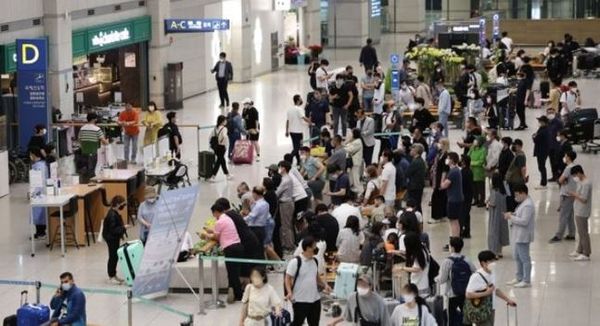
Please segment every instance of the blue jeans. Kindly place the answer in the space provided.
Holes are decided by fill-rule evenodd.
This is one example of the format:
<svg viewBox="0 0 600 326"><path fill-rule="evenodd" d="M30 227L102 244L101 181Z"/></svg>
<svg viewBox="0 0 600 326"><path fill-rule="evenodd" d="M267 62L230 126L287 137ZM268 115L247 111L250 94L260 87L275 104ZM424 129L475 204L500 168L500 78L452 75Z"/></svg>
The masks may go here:
<svg viewBox="0 0 600 326"><path fill-rule="evenodd" d="M134 162L136 161L137 151L137 145L138 135L130 135L124 134L123 140L124 142L124 159L129 162ZM131 156L129 155L130 151L130 147L131 149Z"/></svg>
<svg viewBox="0 0 600 326"><path fill-rule="evenodd" d="M373 97L364 97L363 99L363 103L365 112L373 112Z"/></svg>
<svg viewBox="0 0 600 326"><path fill-rule="evenodd" d="M444 137L448 137L448 124L449 114L443 112L439 112L439 118L438 122L442 124L444 128L443 133Z"/></svg>
<svg viewBox="0 0 600 326"><path fill-rule="evenodd" d="M514 243L514 255L515 261L517 266L516 279L527 283L531 283L531 266L530 247L530 243Z"/></svg>

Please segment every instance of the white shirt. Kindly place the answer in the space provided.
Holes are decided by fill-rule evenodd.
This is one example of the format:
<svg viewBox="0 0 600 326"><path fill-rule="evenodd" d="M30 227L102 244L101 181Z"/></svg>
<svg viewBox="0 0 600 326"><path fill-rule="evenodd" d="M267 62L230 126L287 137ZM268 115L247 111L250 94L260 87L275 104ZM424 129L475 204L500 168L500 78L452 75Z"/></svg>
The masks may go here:
<svg viewBox="0 0 600 326"><path fill-rule="evenodd" d="M290 133L304 133L307 123L303 120L304 116L304 109L299 106L293 106L288 109L287 113L288 129Z"/></svg>
<svg viewBox="0 0 600 326"><path fill-rule="evenodd" d="M387 241L389 235L393 233L395 234L399 234L399 230L397 228L393 227L390 228L384 231L384 235L383 237L384 241Z"/></svg>
<svg viewBox="0 0 600 326"><path fill-rule="evenodd" d="M513 40L509 37L504 37L499 41L503 43L504 43L507 48L508 52L510 52L512 50L513 46Z"/></svg>
<svg viewBox="0 0 600 326"><path fill-rule="evenodd" d="M295 284L292 284L293 301L296 302L312 303L320 300L320 295L317 284L317 272L318 274L317 266L313 259L314 258L306 259L303 255L299 255L302 262L300 268ZM296 258L294 257L289 262L285 273L292 278L292 283L298 268L298 263Z"/></svg>
<svg viewBox="0 0 600 326"><path fill-rule="evenodd" d="M359 264L360 260L360 246L364 241L364 236L363 232L359 232L358 236L349 228L342 228L338 234L336 241L336 245L338 249L337 254L340 262L355 263ZM320 254L320 248L319 251Z"/></svg>
<svg viewBox="0 0 600 326"><path fill-rule="evenodd" d="M577 109L577 94L569 90L569 91L562 93L562 94L560 98L560 103L566 103L566 110L564 106L563 105L560 112L561 116L567 115Z"/></svg>
<svg viewBox="0 0 600 326"><path fill-rule="evenodd" d="M359 221L360 228L363 229L367 223L367 219L363 219L359 207L354 206L347 203L343 203L334 209L331 214L337 221L339 225L339 230L345 228L348 217L352 215L358 217Z"/></svg>
<svg viewBox="0 0 600 326"><path fill-rule="evenodd" d="M415 106L414 97L414 90L412 87L408 87L405 89L400 89L398 94L400 101L403 105L403 106L408 107L411 111L414 110L414 104Z"/></svg>
<svg viewBox="0 0 600 326"><path fill-rule="evenodd" d="M327 73L323 67L319 67L316 71L315 76L316 74L316 84L317 88L323 88L326 90L328 90L328 79L324 77L326 77Z"/></svg>
<svg viewBox="0 0 600 326"><path fill-rule="evenodd" d="M401 304L394 309L390 319L392 326L404 326L408 325L423 326L437 326L437 323L435 319L429 312L428 308L425 306L421 306L421 317L422 321L419 320L419 309L416 304L414 308L410 308L405 304Z"/></svg>
<svg viewBox="0 0 600 326"><path fill-rule="evenodd" d="M380 178L381 178L380 189L384 181L387 181L387 184L385 192L383 195L386 201L394 201L396 198L396 188L395 184L396 176L396 169L391 162L387 162L384 166Z"/></svg>
<svg viewBox="0 0 600 326"><path fill-rule="evenodd" d="M385 83L380 83L379 87L375 89L373 101L374 105L374 113L378 114L382 114L383 112L383 108L385 92Z"/></svg>
<svg viewBox="0 0 600 326"><path fill-rule="evenodd" d="M307 194L305 189L302 184L296 177L292 176L289 177L291 178L293 185L293 192L292 196L295 203L296 202L303 199L307 197Z"/></svg>
<svg viewBox="0 0 600 326"><path fill-rule="evenodd" d="M281 305L282 301L273 287L269 284L264 284L262 287L258 288L251 284L248 284L245 289L242 299L242 303L248 303L248 315L254 317L267 315L271 312L271 308L277 306Z"/></svg>
<svg viewBox="0 0 600 326"><path fill-rule="evenodd" d="M417 259L416 258L412 267L418 268L422 269L420 272L416 272L410 273L410 282L416 285L420 292L425 291L429 291L429 281L428 277L429 269L429 264L427 264L423 270Z"/></svg>
<svg viewBox="0 0 600 326"><path fill-rule="evenodd" d="M496 281L494 273L488 274L483 268L479 268L475 273L473 273L470 277L466 290L466 292L472 292L470 293L485 291L488 287L488 286L482 276L486 279L488 284L496 285ZM495 294L492 294L493 298L492 300L494 308L496 303L496 298Z"/></svg>

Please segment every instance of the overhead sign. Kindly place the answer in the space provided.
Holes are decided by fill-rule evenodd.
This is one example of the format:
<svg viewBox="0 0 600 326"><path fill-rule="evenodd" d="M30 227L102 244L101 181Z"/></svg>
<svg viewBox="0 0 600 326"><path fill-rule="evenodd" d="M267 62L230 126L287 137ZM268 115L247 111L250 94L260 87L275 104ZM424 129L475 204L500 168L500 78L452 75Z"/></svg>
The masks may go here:
<svg viewBox="0 0 600 326"><path fill-rule="evenodd" d="M381 5L381 0L371 0L371 17L380 17L382 8Z"/></svg>
<svg viewBox="0 0 600 326"><path fill-rule="evenodd" d="M124 28L117 30L101 31L94 35L90 35L91 45L94 47L103 47L103 46L130 40L131 38L131 34L128 28L124 26Z"/></svg>
<svg viewBox="0 0 600 326"><path fill-rule="evenodd" d="M291 0L274 0L274 10L279 11L289 11L291 8Z"/></svg>
<svg viewBox="0 0 600 326"><path fill-rule="evenodd" d="M47 56L48 46L47 39L42 38L38 39L16 39L17 66L18 110L19 147L25 149L35 126L39 124L45 125L48 129L48 93L47 84L48 54Z"/></svg>
<svg viewBox="0 0 600 326"><path fill-rule="evenodd" d="M138 296L161 293L166 293L169 287L173 265L181 247L193 211L196 203L199 190L198 185L161 192L159 199L156 203L156 214L153 219L140 266L133 284L133 295Z"/></svg>
<svg viewBox="0 0 600 326"><path fill-rule="evenodd" d="M210 32L230 29L230 21L227 19L165 19L164 23L165 25L165 33L187 33L206 32Z"/></svg>

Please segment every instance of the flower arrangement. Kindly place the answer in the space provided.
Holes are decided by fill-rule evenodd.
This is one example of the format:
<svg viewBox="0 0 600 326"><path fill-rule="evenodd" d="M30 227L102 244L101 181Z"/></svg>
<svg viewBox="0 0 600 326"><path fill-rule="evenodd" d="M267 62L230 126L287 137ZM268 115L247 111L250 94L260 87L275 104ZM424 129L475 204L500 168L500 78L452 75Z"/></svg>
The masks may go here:
<svg viewBox="0 0 600 326"><path fill-rule="evenodd" d="M458 68L460 64L464 62L464 58L451 49L442 49L431 47L416 47L406 54L406 58L417 62L418 66L418 74L423 75L426 80L430 80L435 68L436 63L440 63L443 67L446 74L447 81L452 81L457 77L460 72Z"/></svg>
<svg viewBox="0 0 600 326"><path fill-rule="evenodd" d="M317 58L323 51L323 46L322 46L318 44L313 44L315 45L311 45L307 48L309 48L311 52L311 56L314 58Z"/></svg>

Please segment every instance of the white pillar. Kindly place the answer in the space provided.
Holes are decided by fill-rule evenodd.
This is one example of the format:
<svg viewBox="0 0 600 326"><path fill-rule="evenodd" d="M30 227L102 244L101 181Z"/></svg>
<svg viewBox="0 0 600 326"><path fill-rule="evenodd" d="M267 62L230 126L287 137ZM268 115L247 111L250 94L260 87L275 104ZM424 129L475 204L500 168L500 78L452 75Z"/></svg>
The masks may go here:
<svg viewBox="0 0 600 326"><path fill-rule="evenodd" d="M329 6L329 17L328 32L329 46L340 48L361 47L369 36L370 11L368 7L370 1L366 0L331 0Z"/></svg>
<svg viewBox="0 0 600 326"><path fill-rule="evenodd" d="M470 19L471 11L471 0L442 0L442 18L449 20L459 20Z"/></svg>
<svg viewBox="0 0 600 326"><path fill-rule="evenodd" d="M302 37L301 46L306 47L316 44L321 44L321 29L320 6L320 0L309 0L307 6L302 8L302 26L303 24L302 33Z"/></svg>
<svg viewBox="0 0 600 326"><path fill-rule="evenodd" d="M422 0L397 0L393 2L390 0L388 10L389 16L387 17L390 22L389 27L391 32L422 32L425 28L425 2Z"/></svg>
<svg viewBox="0 0 600 326"><path fill-rule="evenodd" d="M150 100L155 102L159 108L164 106L165 85L164 81L165 75L165 68L168 62L168 50L170 45L169 36L164 34L164 19L170 18L170 1L156 0L147 0L148 11L152 18L152 38L149 45L148 55L149 71L148 75L149 81L149 94Z"/></svg>
<svg viewBox="0 0 600 326"><path fill-rule="evenodd" d="M49 50L48 48L49 66L48 82L51 106L61 110L64 118L70 118L72 113L74 113L74 104L73 87L74 89L72 63L73 65L72 48L72 26L69 14L70 9L69 4L70 0L43 0L44 20L44 27L45 33L48 37Z"/></svg>

